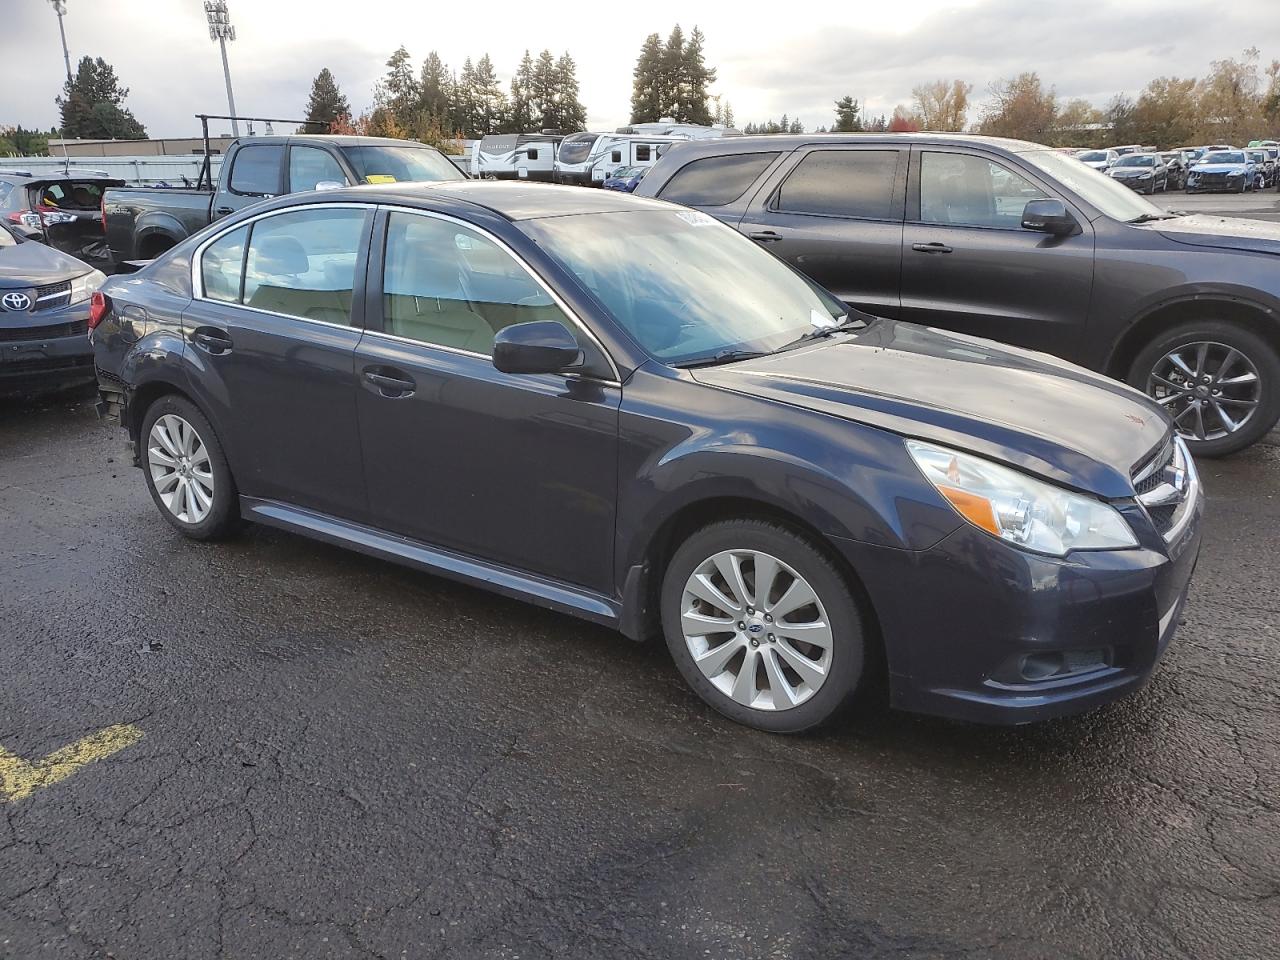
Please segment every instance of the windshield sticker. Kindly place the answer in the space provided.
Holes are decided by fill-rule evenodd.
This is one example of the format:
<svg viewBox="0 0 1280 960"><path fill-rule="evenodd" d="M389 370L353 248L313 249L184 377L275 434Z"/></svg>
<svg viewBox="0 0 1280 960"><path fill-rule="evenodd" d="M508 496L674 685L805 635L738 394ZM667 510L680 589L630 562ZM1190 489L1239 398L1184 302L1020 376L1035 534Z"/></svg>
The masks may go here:
<svg viewBox="0 0 1280 960"><path fill-rule="evenodd" d="M676 212L676 216L693 226L705 226L713 224L717 222L714 218L701 212L689 210Z"/></svg>
<svg viewBox="0 0 1280 960"><path fill-rule="evenodd" d="M367 184L384 184L397 182L396 177L391 175L379 174L370 174L365 177Z"/></svg>

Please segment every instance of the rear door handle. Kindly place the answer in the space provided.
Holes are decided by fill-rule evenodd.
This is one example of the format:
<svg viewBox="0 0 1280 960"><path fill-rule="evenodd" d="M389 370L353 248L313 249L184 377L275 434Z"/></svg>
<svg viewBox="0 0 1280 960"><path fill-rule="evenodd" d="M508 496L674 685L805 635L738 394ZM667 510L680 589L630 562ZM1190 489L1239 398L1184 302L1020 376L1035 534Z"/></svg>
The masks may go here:
<svg viewBox="0 0 1280 960"><path fill-rule="evenodd" d="M215 355L221 355L231 352L234 343L226 332L216 328L208 327L201 327L192 332L192 340L198 346Z"/></svg>
<svg viewBox="0 0 1280 960"><path fill-rule="evenodd" d="M416 388L416 382L401 375L397 376L381 372L376 368L364 370L365 380L377 387L381 395L388 398L398 398L411 396Z"/></svg>
<svg viewBox="0 0 1280 960"><path fill-rule="evenodd" d="M748 237L753 240L759 242L774 242L782 240L782 236L775 232L770 230L749 233Z"/></svg>
<svg viewBox="0 0 1280 960"><path fill-rule="evenodd" d="M234 212L234 208L230 207L219 207L215 209L214 213L219 216L223 216L228 215Z"/></svg>
<svg viewBox="0 0 1280 960"><path fill-rule="evenodd" d="M925 253L949 253L953 252L953 248L942 243L938 242L933 242L929 243L913 243L911 248L915 251Z"/></svg>

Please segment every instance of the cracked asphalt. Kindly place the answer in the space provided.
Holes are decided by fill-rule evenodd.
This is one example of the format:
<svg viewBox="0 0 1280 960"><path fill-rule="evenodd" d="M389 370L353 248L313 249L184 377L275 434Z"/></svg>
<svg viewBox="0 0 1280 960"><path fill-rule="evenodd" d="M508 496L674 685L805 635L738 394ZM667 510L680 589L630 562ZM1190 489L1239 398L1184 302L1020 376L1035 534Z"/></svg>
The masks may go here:
<svg viewBox="0 0 1280 960"><path fill-rule="evenodd" d="M771 738L719 719L686 691L660 646L639 646L603 629L283 533L254 527L232 543L208 546L185 541L158 516L116 430L96 422L88 393L34 403L0 402L0 747L32 760L112 724L135 723L143 739L18 802L0 803L0 956L8 958L651 958L1275 958L1280 947L1280 589L1280 446L1202 465L1209 495L1206 542L1181 631L1154 680L1138 696L1080 718L1008 731L876 711L820 738Z"/></svg>

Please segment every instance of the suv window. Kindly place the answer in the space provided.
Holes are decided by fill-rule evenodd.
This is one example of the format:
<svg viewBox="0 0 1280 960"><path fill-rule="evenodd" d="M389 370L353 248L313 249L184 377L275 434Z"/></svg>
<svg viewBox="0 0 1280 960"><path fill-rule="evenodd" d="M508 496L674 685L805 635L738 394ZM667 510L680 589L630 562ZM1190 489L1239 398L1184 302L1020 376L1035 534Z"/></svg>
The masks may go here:
<svg viewBox="0 0 1280 960"><path fill-rule="evenodd" d="M781 212L824 215L868 219L897 219L894 201L894 184L899 155L897 150L817 150L807 154L779 189L774 208Z"/></svg>
<svg viewBox="0 0 1280 960"><path fill-rule="evenodd" d="M367 213L362 209L318 207L273 215L253 223L246 260L242 297L244 305L280 314L341 325L349 324L356 264Z"/></svg>
<svg viewBox="0 0 1280 960"><path fill-rule="evenodd" d="M383 281L383 332L428 344L487 355L491 354L494 335L504 327L537 320L555 319L570 326L566 316L522 264L488 238L457 223L432 217L394 212L388 218Z"/></svg>
<svg viewBox="0 0 1280 960"><path fill-rule="evenodd" d="M920 185L920 218L922 222L968 226L1020 229L1023 211L1028 200L1048 198L1045 192L1024 177L995 162L979 156L946 153L924 152L921 156Z"/></svg>
<svg viewBox="0 0 1280 960"><path fill-rule="evenodd" d="M295 145L290 148L289 165L289 178L290 190L295 192L316 189L318 182L328 181L346 184L347 178L338 162L328 151L316 147Z"/></svg>
<svg viewBox="0 0 1280 960"><path fill-rule="evenodd" d="M230 189L235 194L258 196L274 196L281 193L281 165L283 148L279 143L243 146L236 152L231 172Z"/></svg>
<svg viewBox="0 0 1280 960"><path fill-rule="evenodd" d="M708 157L690 162L678 171L659 193L660 198L688 205L717 206L728 204L738 200L761 174L779 155L776 151L741 155Z"/></svg>
<svg viewBox="0 0 1280 960"><path fill-rule="evenodd" d="M205 296L211 299L227 302L239 302L245 243L248 233L247 225L231 231L209 245L202 256L201 269Z"/></svg>

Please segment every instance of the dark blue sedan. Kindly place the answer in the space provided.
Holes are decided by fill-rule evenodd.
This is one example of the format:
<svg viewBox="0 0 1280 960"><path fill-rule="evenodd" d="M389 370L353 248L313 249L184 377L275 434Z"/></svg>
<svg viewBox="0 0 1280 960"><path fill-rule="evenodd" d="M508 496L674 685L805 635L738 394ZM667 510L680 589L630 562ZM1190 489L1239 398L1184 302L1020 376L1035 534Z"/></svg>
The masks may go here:
<svg viewBox="0 0 1280 960"><path fill-rule="evenodd" d="M601 184L606 189L629 193L634 192L646 173L652 167L646 166L633 166L617 169Z"/></svg>
<svg viewBox="0 0 1280 960"><path fill-rule="evenodd" d="M272 525L606 624L635 639L662 636L688 685L723 715L765 730L794 733L827 722L881 684L899 708L1004 724L1028 722L1093 707L1139 688L1173 637L1200 544L1201 492L1194 464L1158 403L1105 377L1037 353L856 313L733 230L697 210L600 191L474 181L421 187L369 187L272 199L217 223L131 276L111 279L95 299L92 322L103 414L124 426L160 515L189 538L227 537L242 519Z"/></svg>

